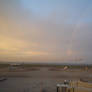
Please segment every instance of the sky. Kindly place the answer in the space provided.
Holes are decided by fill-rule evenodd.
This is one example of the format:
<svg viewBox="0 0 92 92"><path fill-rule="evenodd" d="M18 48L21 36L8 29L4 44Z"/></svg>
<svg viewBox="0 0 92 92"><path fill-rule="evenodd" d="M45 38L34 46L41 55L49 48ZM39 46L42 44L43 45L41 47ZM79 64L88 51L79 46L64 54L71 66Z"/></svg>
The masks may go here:
<svg viewBox="0 0 92 92"><path fill-rule="evenodd" d="M0 0L0 62L28 62L53 63L83 63L92 64L92 0Z"/></svg>

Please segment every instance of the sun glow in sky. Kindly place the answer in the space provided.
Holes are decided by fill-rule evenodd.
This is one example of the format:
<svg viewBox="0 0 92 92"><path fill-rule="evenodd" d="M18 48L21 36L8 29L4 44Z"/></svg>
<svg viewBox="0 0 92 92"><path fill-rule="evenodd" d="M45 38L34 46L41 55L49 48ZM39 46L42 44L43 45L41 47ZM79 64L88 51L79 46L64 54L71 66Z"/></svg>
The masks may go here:
<svg viewBox="0 0 92 92"><path fill-rule="evenodd" d="M64 62L73 63L92 63L92 13L92 1L90 0L0 0L0 61L6 61L11 62L15 61L32 62L40 62L45 63L43 62L66 63Z"/></svg>

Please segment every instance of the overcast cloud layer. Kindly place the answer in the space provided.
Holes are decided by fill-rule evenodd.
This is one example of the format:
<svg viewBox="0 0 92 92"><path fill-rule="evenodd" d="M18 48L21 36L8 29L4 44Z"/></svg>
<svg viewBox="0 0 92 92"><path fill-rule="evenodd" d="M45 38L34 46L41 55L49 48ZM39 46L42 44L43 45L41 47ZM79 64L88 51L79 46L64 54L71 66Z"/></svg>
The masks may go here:
<svg viewBox="0 0 92 92"><path fill-rule="evenodd" d="M44 63L45 61L46 63L51 62L57 63L59 62L64 63L68 62L69 63L92 63L92 1L90 0L0 0L0 61L13 61L40 62Z"/></svg>

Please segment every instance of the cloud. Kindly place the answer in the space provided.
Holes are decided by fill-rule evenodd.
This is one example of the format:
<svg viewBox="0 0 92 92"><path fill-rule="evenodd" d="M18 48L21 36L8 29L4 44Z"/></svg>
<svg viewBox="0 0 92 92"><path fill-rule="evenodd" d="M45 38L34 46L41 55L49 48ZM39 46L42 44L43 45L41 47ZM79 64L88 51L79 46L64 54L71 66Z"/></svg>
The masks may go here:
<svg viewBox="0 0 92 92"><path fill-rule="evenodd" d="M25 5L23 5L23 2L19 0L20 1L11 0L8 2L1 0L0 3L0 28L0 61L28 61L33 62L31 61L37 62L35 61L41 62L45 61L47 62L54 61L52 62L60 61L64 62L66 61L73 62L73 61L77 62L83 60L89 60L89 63L91 63L91 54L92 56L91 50L91 46L92 46L91 42L92 36L91 38L92 30L91 23L81 22L83 21L88 18L89 18L87 14L82 18L81 17L81 21L75 20L78 19L80 15L78 11L78 17L76 17L73 13L73 11L71 14L72 9L68 10L67 6L64 6L64 11L60 6L57 8L52 5L51 7L50 5L47 7L51 8L50 11L50 13L46 7L48 6L44 6L44 11L45 12L41 12L43 11L43 9L42 9L37 12L37 11L38 8L31 7L33 6L28 7ZM35 7L39 7L39 4L38 6ZM90 53L90 58L89 56Z"/></svg>

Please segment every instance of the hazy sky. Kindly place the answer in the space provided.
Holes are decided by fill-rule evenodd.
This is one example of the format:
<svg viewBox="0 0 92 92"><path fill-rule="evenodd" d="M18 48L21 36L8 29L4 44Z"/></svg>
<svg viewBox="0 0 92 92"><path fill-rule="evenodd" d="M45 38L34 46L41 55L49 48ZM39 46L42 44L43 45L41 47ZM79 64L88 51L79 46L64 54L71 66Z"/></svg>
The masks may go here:
<svg viewBox="0 0 92 92"><path fill-rule="evenodd" d="M15 61L42 62L42 63L46 62L50 62L59 63L57 62L66 63L64 62L73 63L92 63L92 0L0 0L0 61Z"/></svg>

